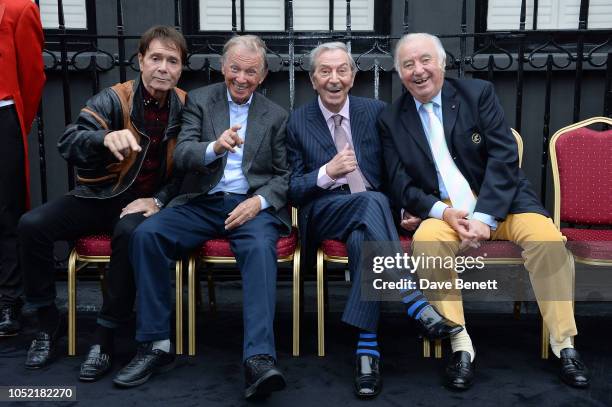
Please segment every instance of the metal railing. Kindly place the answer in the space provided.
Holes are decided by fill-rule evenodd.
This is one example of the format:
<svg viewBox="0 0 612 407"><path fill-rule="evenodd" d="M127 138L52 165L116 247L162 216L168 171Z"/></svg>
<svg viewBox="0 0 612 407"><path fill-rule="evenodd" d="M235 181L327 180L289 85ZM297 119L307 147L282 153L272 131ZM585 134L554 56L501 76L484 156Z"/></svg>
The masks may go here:
<svg viewBox="0 0 612 407"><path fill-rule="evenodd" d="M545 199L550 126L551 92L553 85L553 72L560 70L574 72L573 122L580 120L582 85L585 69L605 71L600 93L602 115L610 116L612 105L612 30L588 30L588 0L581 0L578 30L527 30L525 26L526 18L526 0L522 0L518 30L498 32L468 32L467 0L462 0L462 11L457 34L439 36L443 41L458 39L458 51L448 53L447 70L460 77L469 75L495 81L500 72L510 72L515 76L516 94L513 112L516 129L520 132L523 121L523 99L526 70L541 72L544 78L544 115L542 119L541 198ZM333 0L330 0L329 31L305 33L294 31L293 0L284 0L286 33L261 33L261 37L269 43L270 70L274 72L287 72L287 106L291 110L295 107L296 71L307 71L306 50L321 42L335 40L346 42L350 50L360 49L359 53L353 52L359 71L372 72L372 96L378 99L381 76L393 74L392 45L402 34L410 32L409 0L403 0L404 10L402 32L391 35L377 35L373 33L353 32L351 24L351 0L346 0L346 30L333 31ZM62 0L58 0L59 29L46 33L47 45L45 51L46 71L60 73L62 85L64 121L66 125L72 121L71 76L90 76L92 95L100 91L100 74L118 69L120 81L126 81L128 70L138 71L137 54L126 51L126 41L137 39L138 36L125 35L123 0L116 0L116 35L100 35L76 33L66 28ZM207 82L211 83L211 74L220 71L216 65L224 42L233 35L245 32L244 0L232 0L232 29L225 33L185 32L190 48L184 70L203 73ZM46 156L44 147L45 129L43 117L39 114L37 119L42 202L47 201ZM182 0L174 0L174 26L182 31ZM109 51L98 47L98 40L116 40L116 49ZM74 186L73 170L68 171L70 189ZM537 28L537 4L536 0L533 26ZM244 17L237 26L237 9Z"/></svg>

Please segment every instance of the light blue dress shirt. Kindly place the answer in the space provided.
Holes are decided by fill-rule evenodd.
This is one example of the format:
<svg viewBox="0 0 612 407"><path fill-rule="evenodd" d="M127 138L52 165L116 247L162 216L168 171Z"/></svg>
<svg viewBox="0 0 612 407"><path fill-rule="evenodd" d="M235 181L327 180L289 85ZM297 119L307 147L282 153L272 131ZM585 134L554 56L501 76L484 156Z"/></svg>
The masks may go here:
<svg viewBox="0 0 612 407"><path fill-rule="evenodd" d="M416 107L418 113L431 150L431 145L429 131L430 127L429 122L429 116L422 103L415 99L414 99ZM490 226L493 231L497 228L497 222L493 216L479 212L474 212L472 218L480 221ZM441 219L444 211L448 206L447 204L441 201L437 201L432 207L428 215L430 217ZM441 92L439 92L432 100L434 114L437 116L441 123L443 123L441 100ZM436 163L436 169L441 199L445 200L449 199L449 196Z"/></svg>
<svg viewBox="0 0 612 407"><path fill-rule="evenodd" d="M221 180L208 192L211 194L218 192L227 192L239 194L246 194L249 189L249 184L242 170L242 164L244 145L234 147L235 153L226 151L218 156L214 151L213 147L214 143L209 143L206 150L204 160L205 166L227 154L228 154L227 160ZM227 91L229 110L230 126L241 125L241 128L237 132L240 138L246 143L246 134L248 114L253 95L244 103L239 105L232 100L229 91ZM261 195L257 195L261 202L261 211L270 206L266 199Z"/></svg>

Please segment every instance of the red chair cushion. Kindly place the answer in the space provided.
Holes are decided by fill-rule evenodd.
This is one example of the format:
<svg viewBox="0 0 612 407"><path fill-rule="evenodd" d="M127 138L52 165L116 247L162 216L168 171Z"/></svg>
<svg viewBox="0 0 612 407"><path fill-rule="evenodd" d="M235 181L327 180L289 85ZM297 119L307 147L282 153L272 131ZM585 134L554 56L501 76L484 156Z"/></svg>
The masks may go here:
<svg viewBox="0 0 612 407"><path fill-rule="evenodd" d="M205 242L202 246L200 254L201 256L224 257L234 257L234 254L231 249L229 239L220 238L222 239L212 239ZM290 235L285 237L280 237L277 243L277 256L280 258L292 255L295 251L298 239L297 230L293 228Z"/></svg>
<svg viewBox="0 0 612 407"><path fill-rule="evenodd" d="M328 240L324 240L321 244L321 248L325 255L329 256L340 257L348 257L348 254L346 246L344 242L337 240L330 239ZM412 238L407 236L400 235L400 242L404 251L409 253L411 250L411 246Z"/></svg>
<svg viewBox="0 0 612 407"><path fill-rule="evenodd" d="M321 248L325 255L329 256L340 257L348 257L347 249L345 243L338 240L329 239L331 240L324 240L321 244Z"/></svg>
<svg viewBox="0 0 612 407"><path fill-rule="evenodd" d="M566 236L568 240L568 247L575 256L591 259L608 260L612 260L612 230L599 230L589 229L567 228L561 228L562 234Z"/></svg>
<svg viewBox="0 0 612 407"><path fill-rule="evenodd" d="M560 180L560 193L561 201L560 214L562 222L589 224L612 224L612 201L609 199L612 195L612 163L610 156L612 149L612 130L601 132L584 127L574 130L562 135L558 138L555 146L558 164Z"/></svg>
<svg viewBox="0 0 612 407"><path fill-rule="evenodd" d="M111 235L106 233L101 234L97 234L85 236L80 238L76 241L75 248L79 256L111 256Z"/></svg>

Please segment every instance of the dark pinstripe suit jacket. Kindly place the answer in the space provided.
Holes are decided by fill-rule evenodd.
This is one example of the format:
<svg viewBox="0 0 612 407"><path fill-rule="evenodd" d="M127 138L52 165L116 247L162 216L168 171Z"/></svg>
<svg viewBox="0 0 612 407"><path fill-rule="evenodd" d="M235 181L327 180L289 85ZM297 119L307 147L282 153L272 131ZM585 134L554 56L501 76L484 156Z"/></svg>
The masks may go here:
<svg viewBox="0 0 612 407"><path fill-rule="evenodd" d="M337 151L331 135L319 106L316 98L314 100L296 110L291 114L287 127L287 145L288 161L292 171L289 186L289 202L296 206L300 209L299 214L300 232L303 244L307 244L309 240L308 227L309 219L316 218L321 214L311 213L312 202L330 192L317 186L318 170L336 155ZM382 149L376 125L377 116L385 106L384 102L366 98L349 96L350 100L349 111L352 137L357 159L361 170L364 176L375 190L381 189L383 182L383 174Z"/></svg>

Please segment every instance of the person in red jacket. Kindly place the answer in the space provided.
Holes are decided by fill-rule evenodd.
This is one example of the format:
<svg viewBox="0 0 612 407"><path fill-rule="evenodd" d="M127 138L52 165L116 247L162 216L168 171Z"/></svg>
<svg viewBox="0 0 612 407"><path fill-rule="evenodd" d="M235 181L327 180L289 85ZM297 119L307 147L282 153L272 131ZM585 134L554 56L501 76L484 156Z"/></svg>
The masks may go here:
<svg viewBox="0 0 612 407"><path fill-rule="evenodd" d="M19 316L21 305L21 296L23 289L21 274L17 270L18 266L16 242L16 229L19 218L29 207L29 185L27 137L38 108L45 80L42 51L44 41L38 6L30 0L0 0L0 70L2 78L0 82L0 141L3 145L0 149L0 336L14 336L20 331Z"/></svg>

